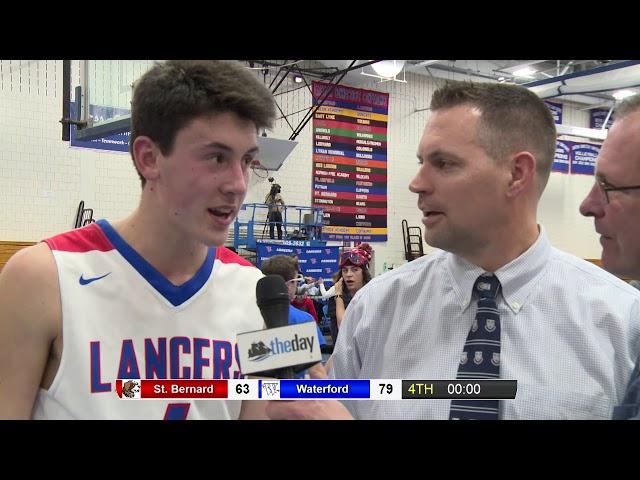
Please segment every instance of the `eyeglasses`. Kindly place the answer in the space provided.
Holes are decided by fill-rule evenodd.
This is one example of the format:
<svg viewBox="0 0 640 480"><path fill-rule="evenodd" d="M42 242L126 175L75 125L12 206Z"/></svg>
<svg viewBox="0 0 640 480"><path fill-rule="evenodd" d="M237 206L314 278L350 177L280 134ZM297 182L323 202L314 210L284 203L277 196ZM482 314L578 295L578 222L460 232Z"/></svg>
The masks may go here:
<svg viewBox="0 0 640 480"><path fill-rule="evenodd" d="M610 201L609 196L609 192L614 191L622 191L640 189L640 185L634 186L615 187L600 179L596 179L596 183L600 188L600 189L604 195L605 200L607 205Z"/></svg>
<svg viewBox="0 0 640 480"><path fill-rule="evenodd" d="M295 278L285 281L286 284L295 284L304 283L304 278L300 276L295 277Z"/></svg>
<svg viewBox="0 0 640 480"><path fill-rule="evenodd" d="M362 266L366 264L367 260L361 255L353 251L346 251L341 254L340 261L340 266L348 262L349 262L357 266Z"/></svg>

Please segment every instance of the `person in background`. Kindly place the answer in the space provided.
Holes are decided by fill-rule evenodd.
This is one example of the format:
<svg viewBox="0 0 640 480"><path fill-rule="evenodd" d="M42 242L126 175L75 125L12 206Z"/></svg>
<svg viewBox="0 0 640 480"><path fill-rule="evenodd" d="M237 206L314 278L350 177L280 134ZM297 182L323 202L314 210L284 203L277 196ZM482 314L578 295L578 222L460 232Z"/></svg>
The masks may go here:
<svg viewBox="0 0 640 480"><path fill-rule="evenodd" d="M282 277L287 285L289 294L290 302L295 298L299 280L298 273L298 262L296 258L285 255L275 255L264 261L261 269L263 274L268 275L278 275ZM308 313L301 310L290 304L289 309L289 325L307 322L313 322L314 318ZM308 372L303 370L297 374L298 378L305 378L307 373L312 378L319 379L326 378L326 371L321 362L320 362L308 368ZM318 326L317 331L320 347L327 344Z"/></svg>
<svg viewBox="0 0 640 480"><path fill-rule="evenodd" d="M311 297L320 296L320 289L318 285L321 279L315 281L314 278L309 276L304 276L304 283L299 288L299 293L305 293Z"/></svg>
<svg viewBox="0 0 640 480"><path fill-rule="evenodd" d="M354 295L365 285L370 281L372 277L368 268L371 257L372 250L369 244L363 243L352 249L346 251L341 254L339 264L340 269L337 275L334 285L335 295L329 299L328 308L328 312L330 320L332 338L335 346L337 341L339 330L347 308Z"/></svg>
<svg viewBox="0 0 640 480"><path fill-rule="evenodd" d="M323 305L321 293L319 286L321 279L315 280L313 277L307 276L303 278L305 279L305 283L300 286L299 289L298 295L304 295L305 293L312 302L315 311L317 315L318 323L320 320L320 316L322 313Z"/></svg>
<svg viewBox="0 0 640 480"><path fill-rule="evenodd" d="M291 302L294 307L305 312L309 313L313 318L316 323L318 323L318 317L316 309L314 303L310 297L303 291L298 288L294 297Z"/></svg>
<svg viewBox="0 0 640 480"><path fill-rule="evenodd" d="M640 93L623 101L615 108L615 121L609 130L598 157L596 165L595 182L591 190L580 206L580 212L587 217L594 217L595 231L600 234L603 267L611 273L628 278L640 279ZM613 413L613 419L640 419L640 358L638 358L624 397ZM632 281L631 285L640 289L640 282Z"/></svg>
<svg viewBox="0 0 640 480"><path fill-rule="evenodd" d="M326 300L334 296L335 296L335 284L340 277L340 270L332 276L333 285L327 291L324 285L324 281L321 277L319 280L319 284L320 292L322 300Z"/></svg>
<svg viewBox="0 0 640 480"><path fill-rule="evenodd" d="M278 184L272 184L270 191L265 198L265 203L268 207L268 211L269 233L270 239L274 239L274 227L278 228L277 229L278 240L282 240L282 214L285 203L281 193L281 186Z"/></svg>

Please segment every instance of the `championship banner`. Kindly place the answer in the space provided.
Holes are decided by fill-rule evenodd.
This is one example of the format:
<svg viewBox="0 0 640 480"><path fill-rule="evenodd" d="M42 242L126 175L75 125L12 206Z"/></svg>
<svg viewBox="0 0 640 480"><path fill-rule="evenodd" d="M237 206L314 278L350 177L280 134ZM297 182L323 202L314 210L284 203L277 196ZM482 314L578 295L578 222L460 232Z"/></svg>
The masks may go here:
<svg viewBox="0 0 640 480"><path fill-rule="evenodd" d="M556 140L556 149L553 163L552 168L552 172L569 173L570 169L570 161L572 145L574 144L574 142L563 140Z"/></svg>
<svg viewBox="0 0 640 480"><path fill-rule="evenodd" d="M609 117L606 125L606 129L610 128L614 120L614 112L609 116L609 111L611 110L605 109L594 109L590 111L590 128L595 129L601 129L607 116Z"/></svg>
<svg viewBox="0 0 640 480"><path fill-rule="evenodd" d="M552 114L555 124L562 124L563 104L547 101L545 103L549 109Z"/></svg>
<svg viewBox="0 0 640 480"><path fill-rule="evenodd" d="M602 145L582 142L574 142L571 148L571 165L570 169L572 174L576 174L595 175L595 169L596 161Z"/></svg>
<svg viewBox="0 0 640 480"><path fill-rule="evenodd" d="M322 241L358 241L374 242L387 240L387 131L389 94L314 81L312 87L313 105L323 104L314 112L313 123L314 144L313 151L313 178L312 205L323 210Z"/></svg>
<svg viewBox="0 0 640 480"><path fill-rule="evenodd" d="M328 279L339 270L339 246L324 246L320 247L302 246L298 247L292 246L287 246L279 244L257 243L257 267L261 268L263 262L267 259L275 255L295 255L298 257L300 269L305 276Z"/></svg>

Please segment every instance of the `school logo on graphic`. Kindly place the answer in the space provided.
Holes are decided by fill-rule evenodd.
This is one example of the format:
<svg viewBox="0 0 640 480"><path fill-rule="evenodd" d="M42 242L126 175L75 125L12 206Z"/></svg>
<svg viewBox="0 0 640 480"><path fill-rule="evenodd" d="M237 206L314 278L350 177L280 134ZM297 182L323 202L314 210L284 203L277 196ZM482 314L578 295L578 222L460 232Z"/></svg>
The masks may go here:
<svg viewBox="0 0 640 480"><path fill-rule="evenodd" d="M140 382L136 380L129 380L123 383L122 392L125 397L130 398L140 398Z"/></svg>
<svg viewBox="0 0 640 480"><path fill-rule="evenodd" d="M266 399L270 398L275 399L279 398L279 392L280 394L279 385L279 381L266 381L262 380L262 397Z"/></svg>

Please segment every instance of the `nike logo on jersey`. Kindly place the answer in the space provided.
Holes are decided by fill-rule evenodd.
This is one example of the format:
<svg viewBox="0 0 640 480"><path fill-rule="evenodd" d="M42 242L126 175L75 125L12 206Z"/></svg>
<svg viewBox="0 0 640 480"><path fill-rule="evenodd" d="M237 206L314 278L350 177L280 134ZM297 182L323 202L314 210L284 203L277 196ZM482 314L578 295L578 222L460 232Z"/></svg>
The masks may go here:
<svg viewBox="0 0 640 480"><path fill-rule="evenodd" d="M85 279L82 274L79 280L80 285L86 285L98 280L99 280L109 275L112 272L110 272L106 274L98 277L90 278Z"/></svg>

